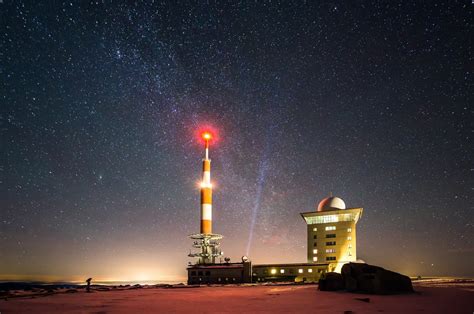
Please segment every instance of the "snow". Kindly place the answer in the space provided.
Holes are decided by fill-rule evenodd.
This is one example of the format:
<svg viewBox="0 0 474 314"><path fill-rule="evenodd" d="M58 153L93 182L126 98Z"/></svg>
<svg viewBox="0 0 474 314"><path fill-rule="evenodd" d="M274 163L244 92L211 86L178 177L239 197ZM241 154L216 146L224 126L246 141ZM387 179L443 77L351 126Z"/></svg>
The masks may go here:
<svg viewBox="0 0 474 314"><path fill-rule="evenodd" d="M447 286L430 285L427 281L420 285L414 283L416 293L412 294L384 296L356 294L344 292L319 292L316 285L256 285L199 287L177 286L170 288L147 286L138 289L124 288L101 291L96 290L92 293L87 293L82 289L78 289L76 293L57 292L48 296L26 297L15 297L0 301L0 313L148 313L179 313L183 312L202 313L312 313L405 313L472 313L474 309L474 281L458 283L454 282ZM358 300L369 297L369 302Z"/></svg>

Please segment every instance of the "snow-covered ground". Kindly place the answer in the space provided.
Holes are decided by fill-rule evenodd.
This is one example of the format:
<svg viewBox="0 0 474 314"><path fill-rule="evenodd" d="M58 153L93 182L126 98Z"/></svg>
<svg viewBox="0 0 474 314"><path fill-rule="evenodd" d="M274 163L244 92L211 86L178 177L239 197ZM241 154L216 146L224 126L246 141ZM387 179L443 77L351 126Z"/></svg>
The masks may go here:
<svg viewBox="0 0 474 314"><path fill-rule="evenodd" d="M439 281L414 281L414 287L417 293L405 295L395 295L387 296L356 294L344 292L319 292L316 285L266 285L191 287L186 286L167 288L151 286L139 288L125 287L107 290L106 286L91 293L85 293L84 289L70 290L60 290L46 296L39 293L29 293L19 298L20 291L5 300L0 300L0 310L1 314L14 313L179 313L183 312L194 313L405 313L474 313L474 281L470 280L461 281L445 280L441 286Z"/></svg>

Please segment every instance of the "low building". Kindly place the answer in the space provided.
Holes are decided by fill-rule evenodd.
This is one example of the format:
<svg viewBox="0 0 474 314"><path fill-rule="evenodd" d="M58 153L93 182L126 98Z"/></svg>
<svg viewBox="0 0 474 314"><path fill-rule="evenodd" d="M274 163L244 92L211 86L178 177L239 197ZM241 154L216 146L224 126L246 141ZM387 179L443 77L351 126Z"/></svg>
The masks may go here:
<svg viewBox="0 0 474 314"><path fill-rule="evenodd" d="M317 282L322 274L327 271L328 264L301 263L291 263L287 264L266 264L254 265L252 268L252 276L253 282L269 282L267 281L276 282Z"/></svg>
<svg viewBox="0 0 474 314"><path fill-rule="evenodd" d="M197 284L220 284L243 283L251 283L252 267L250 261L243 261L239 263L202 264L198 264L192 265L187 268L188 274L188 284L192 285Z"/></svg>

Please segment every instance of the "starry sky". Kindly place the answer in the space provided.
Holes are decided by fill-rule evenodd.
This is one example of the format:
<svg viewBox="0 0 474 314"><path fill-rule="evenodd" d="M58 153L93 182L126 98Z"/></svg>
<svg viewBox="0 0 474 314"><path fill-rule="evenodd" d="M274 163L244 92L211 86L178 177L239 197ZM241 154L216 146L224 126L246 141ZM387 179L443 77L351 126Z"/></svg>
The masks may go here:
<svg viewBox="0 0 474 314"><path fill-rule="evenodd" d="M0 203L0 279L81 280L90 276L107 280L183 280L192 241L186 236L199 231L199 186L203 148L196 132L206 126L214 129L218 138L211 144L212 174L214 189L214 232L225 235L221 250L235 262L247 253L254 263L306 262L306 225L299 213L315 210L319 201L331 193L344 199L348 207L364 207L364 214L358 225L358 259L411 275L441 275L474 276L473 152L472 137L473 107L473 5L466 1L285 1L195 1L147 1L141 4L124 4L117 1L4 1L0 1L1 196Z"/></svg>

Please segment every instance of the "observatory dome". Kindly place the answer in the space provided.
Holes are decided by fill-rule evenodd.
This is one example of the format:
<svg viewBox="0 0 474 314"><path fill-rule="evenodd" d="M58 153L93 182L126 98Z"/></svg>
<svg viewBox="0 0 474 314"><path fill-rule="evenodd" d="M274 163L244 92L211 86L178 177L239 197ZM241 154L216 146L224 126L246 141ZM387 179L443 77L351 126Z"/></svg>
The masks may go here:
<svg viewBox="0 0 474 314"><path fill-rule="evenodd" d="M320 212L324 211L337 210L346 209L346 207L345 203L341 198L335 197L327 197L320 202L317 208L317 211Z"/></svg>

